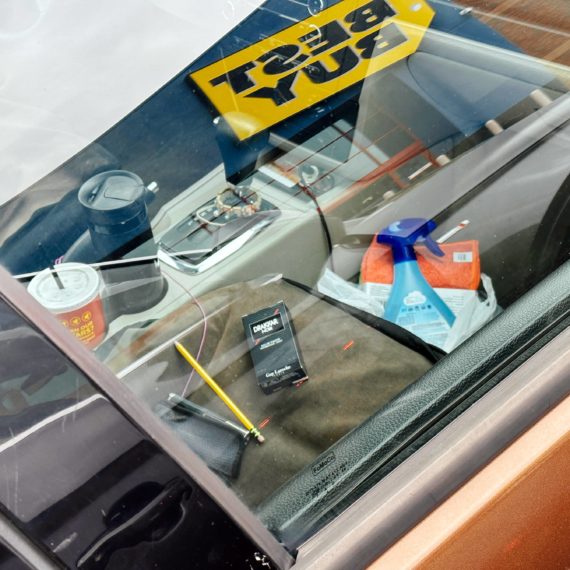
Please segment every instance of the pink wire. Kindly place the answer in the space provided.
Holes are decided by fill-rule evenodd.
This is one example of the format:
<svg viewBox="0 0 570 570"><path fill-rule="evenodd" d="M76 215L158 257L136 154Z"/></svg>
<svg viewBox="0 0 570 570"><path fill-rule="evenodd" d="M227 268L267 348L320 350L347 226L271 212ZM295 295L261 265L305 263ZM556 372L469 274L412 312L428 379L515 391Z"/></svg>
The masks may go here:
<svg viewBox="0 0 570 570"><path fill-rule="evenodd" d="M202 334L198 350L195 359L199 362L205 342L208 326L208 319L204 309L194 294L171 275L168 276L186 293L191 297L193 302L201 312L204 323ZM186 383L180 395L184 398L186 397L186 393L189 387L191 381L194 376L195 372L194 368L192 368Z"/></svg>

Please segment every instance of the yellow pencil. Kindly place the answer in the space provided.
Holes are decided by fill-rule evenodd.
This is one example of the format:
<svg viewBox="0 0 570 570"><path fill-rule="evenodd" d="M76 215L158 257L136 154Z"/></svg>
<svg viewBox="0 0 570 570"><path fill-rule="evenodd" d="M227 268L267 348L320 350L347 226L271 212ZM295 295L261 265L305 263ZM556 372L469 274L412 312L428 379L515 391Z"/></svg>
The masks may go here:
<svg viewBox="0 0 570 570"><path fill-rule="evenodd" d="M180 342L174 342L175 346L178 351L195 370L209 387L216 393L225 404L259 443L263 443L265 439L261 433L225 392L206 371L186 349Z"/></svg>

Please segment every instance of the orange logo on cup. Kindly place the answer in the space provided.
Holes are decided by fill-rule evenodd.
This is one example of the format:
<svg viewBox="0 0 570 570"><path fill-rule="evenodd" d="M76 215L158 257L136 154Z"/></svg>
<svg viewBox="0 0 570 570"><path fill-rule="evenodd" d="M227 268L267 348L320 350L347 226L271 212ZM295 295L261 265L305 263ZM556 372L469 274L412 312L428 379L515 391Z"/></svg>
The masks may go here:
<svg viewBox="0 0 570 570"><path fill-rule="evenodd" d="M67 328L81 341L91 348L95 348L103 339L106 333L106 321L100 293L101 281L97 272L91 267L84 264L70 262L59 264L56 271L62 283L57 283L50 268L41 272L32 279L28 288L29 292L45 307L57 315L63 326Z"/></svg>

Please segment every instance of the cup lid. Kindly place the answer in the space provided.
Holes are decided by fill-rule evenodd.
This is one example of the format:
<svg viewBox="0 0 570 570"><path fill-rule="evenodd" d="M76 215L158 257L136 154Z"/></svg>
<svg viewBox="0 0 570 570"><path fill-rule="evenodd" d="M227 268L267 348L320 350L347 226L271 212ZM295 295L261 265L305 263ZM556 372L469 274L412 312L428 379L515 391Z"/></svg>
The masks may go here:
<svg viewBox="0 0 570 570"><path fill-rule="evenodd" d="M132 172L120 170L113 170L100 173L88 179L81 187L78 192L78 201L86 208L87 214L92 223L104 225L111 225L124 222L140 214L145 208L145 198L146 190L141 178Z"/></svg>
<svg viewBox="0 0 570 570"><path fill-rule="evenodd" d="M42 271L31 280L28 286L28 291L39 303L52 312L59 313L71 311L82 307L89 303L99 294L100 286L100 278L96 270L88 265L80 263L69 262L56 265L55 270L64 288L60 288L51 269L47 268Z"/></svg>

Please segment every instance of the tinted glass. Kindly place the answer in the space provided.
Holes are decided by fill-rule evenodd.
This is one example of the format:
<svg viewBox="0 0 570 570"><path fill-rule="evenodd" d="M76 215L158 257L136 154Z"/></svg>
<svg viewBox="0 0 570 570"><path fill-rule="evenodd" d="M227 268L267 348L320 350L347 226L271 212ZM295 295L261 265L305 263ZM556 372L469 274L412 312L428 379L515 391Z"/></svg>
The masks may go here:
<svg viewBox="0 0 570 570"><path fill-rule="evenodd" d="M89 58L65 57L60 44L51 45L50 57L74 72L48 84L55 94L38 105L86 143L64 146L49 123L58 160L49 155L45 138L26 124L11 134L5 179L11 181L0 209L0 262L194 451L257 513L271 512L272 499L302 471L315 481L292 505L329 495L361 457L347 463L329 449L390 402L564 263L570 252L570 168L568 158L570 127L569 14L566 0L523 2L471 0L459 4L438 0L366 0L318 2L271 1L231 3L192 18L177 2L158 1L143 9L117 8L113 27L96 19L80 50ZM18 68L19 47L32 49L36 31L48 43L49 31L70 30L54 7L29 33L11 37L11 69ZM30 365L32 378L10 379L6 408L18 413L19 393L43 382L40 363ZM64 372L41 403L56 414L68 407ZM28 181L13 165L33 161L38 175ZM77 74L78 61L99 70L96 81ZM37 69L37 60L23 56L28 69Z"/></svg>
<svg viewBox="0 0 570 570"><path fill-rule="evenodd" d="M148 438L140 432L60 353L46 339L5 304L0 301L0 359L2 363L0 433L0 503L22 530L55 558L70 568L114 568L239 567L255 557L256 550L241 532L198 486ZM3 559L7 569L23 567L5 553Z"/></svg>

